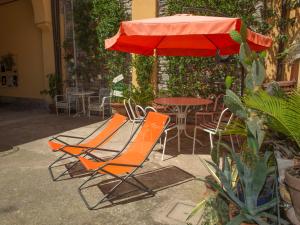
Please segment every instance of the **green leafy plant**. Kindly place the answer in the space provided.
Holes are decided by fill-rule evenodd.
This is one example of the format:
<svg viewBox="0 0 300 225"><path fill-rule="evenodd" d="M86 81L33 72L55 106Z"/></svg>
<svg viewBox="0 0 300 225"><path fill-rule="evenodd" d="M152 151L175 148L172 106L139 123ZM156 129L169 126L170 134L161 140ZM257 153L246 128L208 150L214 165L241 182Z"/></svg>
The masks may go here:
<svg viewBox="0 0 300 225"><path fill-rule="evenodd" d="M81 54L77 54L77 68L75 68L71 75L75 72L84 82L90 82L90 80L98 80L98 76L101 75L102 79L101 80L102 85L109 86L113 77L117 74L123 74L125 78L125 82L130 82L130 67L131 59L129 54L113 51L107 51L104 46L104 42L106 38L109 38L117 32L120 22L127 19L128 17L121 2L117 0L107 1L109 0L74 0L74 18L75 34L77 46L77 52ZM74 59L72 45L66 43L65 46L66 52L69 53L67 58L70 69L74 67L73 63Z"/></svg>
<svg viewBox="0 0 300 225"><path fill-rule="evenodd" d="M207 198L199 203L197 205L187 219L187 221L193 216L200 210L202 210L202 214L201 223L203 225L213 225L211 224L217 225L221 225L225 224L229 221L228 210L228 201L223 197L219 194L214 194L212 195L211 195Z"/></svg>
<svg viewBox="0 0 300 225"><path fill-rule="evenodd" d="M291 139L296 142L300 150L300 97L300 92L296 91L290 95L285 98L278 97L269 95L263 91L259 91L259 92L249 96L244 97L244 101L246 106L255 110L267 117L266 124L271 130L279 132L284 134Z"/></svg>
<svg viewBox="0 0 300 225"><path fill-rule="evenodd" d="M266 152L262 158L261 153L265 150L263 145L266 135L266 131L267 117L261 113L245 104L244 99L255 96L262 92L262 84L265 78L265 70L263 62L264 54L262 53L258 54L252 51L246 41L247 30L244 23L239 33L235 31L231 33L231 37L240 44L240 48L239 59L245 69L247 75L245 80L246 92L245 98L241 98L231 90L227 88L224 100L227 107L239 118L226 133L229 134L242 134L245 138L240 150L241 154L237 154L225 144L219 141L212 153L212 158L214 162L204 162L206 166L215 179L215 183L207 180L222 196L226 198L237 207L238 213L228 224L239 224L242 222L253 222L259 224L267 224L265 220L268 219L276 222L279 218L273 214L270 210L278 205L278 200L274 198L262 205L258 205L258 198L269 176L275 176L273 167L269 165L269 160L272 153ZM238 196L236 187L232 185L233 181L232 174L233 169L232 164L235 164L238 172L238 183L240 184L243 196L243 202ZM226 152L230 152L231 160L231 164L226 156L223 160L223 169L219 169L219 158L221 149ZM286 222L281 220L282 225ZM269 190L270 192L275 190ZM225 86L230 87L230 85Z"/></svg>
<svg viewBox="0 0 300 225"><path fill-rule="evenodd" d="M207 167L211 167L210 172L213 176L218 178L216 182L206 181L224 197L237 206L239 210L239 214L232 219L227 225L238 224L245 222L253 222L262 225L268 224L264 219L269 219L274 222L278 222L278 218L267 211L273 208L278 204L278 199L274 197L268 202L258 206L258 198L266 182L267 177L271 175L274 176L274 168L268 166L268 162L272 153L266 152L264 156L259 158L253 163L251 167L243 162L242 158L225 144L222 145L230 152L231 160L235 163L238 172L239 182L241 186L244 202L237 196L237 190L232 187L231 167L227 157L224 158L224 166L222 171L216 164L209 161L203 162ZM285 220L280 220L281 224L288 224Z"/></svg>
<svg viewBox="0 0 300 225"><path fill-rule="evenodd" d="M48 81L49 89L47 89L40 91L40 94L45 95L49 95L53 101L56 95L60 94L62 90L62 83L61 76L57 74L49 74L47 75Z"/></svg>
<svg viewBox="0 0 300 225"><path fill-rule="evenodd" d="M154 89L151 83L151 77L154 61L154 57L150 57L138 55L134 57L133 62L133 66L136 70L137 82L138 86L136 87L132 86L131 90L127 93L127 97L128 97L132 98L135 102L137 104L144 106L150 105L155 96L154 91Z"/></svg>
<svg viewBox="0 0 300 225"><path fill-rule="evenodd" d="M201 96L206 97L212 93L217 94L225 92L225 86L223 85L225 78L228 74L237 74L238 68L238 59L233 57L226 63L219 63L213 58L187 57L167 57L166 69L169 76L168 87L169 95L174 96ZM208 16L217 16L238 17L244 19L252 29L261 33L265 33L271 29L273 25L267 20L273 14L265 6L259 16L256 6L259 2L258 0L231 0L227 1L213 0L187 0L183 1L173 0L166 0L166 15L172 15L180 13L190 13L195 15ZM239 77L237 76L236 82L239 83Z"/></svg>
<svg viewBox="0 0 300 225"><path fill-rule="evenodd" d="M151 105L151 103L154 98L153 88L150 86L146 89L142 89L139 87L135 87L133 86L130 92L126 94L126 96L124 97L130 98L137 104L144 107L150 105Z"/></svg>

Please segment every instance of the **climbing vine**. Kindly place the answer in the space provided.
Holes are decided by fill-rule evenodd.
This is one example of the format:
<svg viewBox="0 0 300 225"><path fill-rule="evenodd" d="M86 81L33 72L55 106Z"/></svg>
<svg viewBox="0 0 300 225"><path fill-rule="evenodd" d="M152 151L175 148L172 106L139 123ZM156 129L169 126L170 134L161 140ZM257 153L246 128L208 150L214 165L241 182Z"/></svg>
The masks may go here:
<svg viewBox="0 0 300 225"><path fill-rule="evenodd" d="M112 78L122 73L125 77L125 81L129 82L130 76L130 55L128 54L115 51L109 51L105 49L104 44L105 39L114 35L118 30L119 25L122 20L126 20L128 16L119 0L74 0L74 18L76 38L77 45L79 49L77 68L78 75L87 80L100 79L105 79L109 83Z"/></svg>
<svg viewBox="0 0 300 225"><path fill-rule="evenodd" d="M276 65L276 74L274 73L276 80L280 80L285 79L284 74L286 72L284 63L285 59L288 54L289 44L290 46L297 34L297 29L295 29L295 25L299 22L299 15L297 18L297 13L292 13L299 9L300 5L300 0L267 1L263 0L188 0L182 1L178 0L167 0L167 14L172 15L178 13L191 13L197 15L219 16L234 17L239 17L243 19L252 30L263 34L267 34L274 29L277 30L276 35L273 35L273 46L278 46L273 48L270 57ZM198 63L203 63L201 58Z"/></svg>
<svg viewBox="0 0 300 225"><path fill-rule="evenodd" d="M137 87L133 86L131 91L129 95L137 104L144 106L148 105L154 98L154 89L152 85L151 78L151 76L153 68L154 61L154 57L148 56L136 55L133 60L133 67L135 68L136 72Z"/></svg>
<svg viewBox="0 0 300 225"><path fill-rule="evenodd" d="M179 57L167 57L167 72L169 76L168 89L170 95L177 96L208 96L211 92L216 93L224 92L224 88L221 84L225 80L226 75L230 75L239 79L238 62L234 57L230 57L228 63L220 63L214 58ZM265 11L263 12L256 7L258 1L256 0L203 0L187 0L183 1L175 0L167 0L167 14L172 15L180 13L191 13L197 15L218 16L239 17L246 21L253 30L264 33L271 29L273 26L262 22L270 13Z"/></svg>

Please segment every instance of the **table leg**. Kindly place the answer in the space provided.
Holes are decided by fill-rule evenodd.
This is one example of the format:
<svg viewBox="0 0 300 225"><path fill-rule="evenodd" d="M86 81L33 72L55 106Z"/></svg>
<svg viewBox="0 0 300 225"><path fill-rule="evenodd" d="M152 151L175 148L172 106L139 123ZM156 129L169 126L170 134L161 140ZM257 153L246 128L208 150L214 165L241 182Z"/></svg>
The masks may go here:
<svg viewBox="0 0 300 225"><path fill-rule="evenodd" d="M184 122L184 127L183 132L184 130L184 135L188 138L193 140L195 138L191 136L187 133L186 125L187 115L189 106L188 105L185 109L184 114L185 115ZM196 138L195 139L196 143L197 141L201 146L205 146L204 145L201 141Z"/></svg>
<svg viewBox="0 0 300 225"><path fill-rule="evenodd" d="M167 142L177 137L178 147L178 152L182 151L181 150L181 137L182 133L188 138L194 140L194 138L194 137L190 136L187 132L186 126L187 114L189 106L177 106L177 113L176 115L177 125L176 124L177 132L173 137L167 139ZM201 141L196 138L195 139L195 141L201 145L201 146L205 146L204 145Z"/></svg>
<svg viewBox="0 0 300 225"><path fill-rule="evenodd" d="M82 96L82 102L83 112L82 110L84 116L85 115L86 115L85 100L85 96L83 94Z"/></svg>

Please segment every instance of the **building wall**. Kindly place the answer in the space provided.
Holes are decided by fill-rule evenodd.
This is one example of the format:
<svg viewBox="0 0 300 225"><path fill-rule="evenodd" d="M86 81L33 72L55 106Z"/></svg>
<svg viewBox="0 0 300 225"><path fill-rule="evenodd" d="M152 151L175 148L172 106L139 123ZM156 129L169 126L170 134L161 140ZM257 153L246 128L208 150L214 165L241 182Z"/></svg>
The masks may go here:
<svg viewBox="0 0 300 225"><path fill-rule="evenodd" d="M132 0L132 20L143 19L156 17L158 8L157 0ZM152 77L152 82L156 84L157 82L157 72L156 68L157 68L156 62L155 64ZM132 84L136 86L137 86L136 76L136 72L134 68L133 70L132 75Z"/></svg>
<svg viewBox="0 0 300 225"><path fill-rule="evenodd" d="M278 49L278 45L276 39L279 35L279 30L277 26L275 26L272 30L269 35L273 38L273 45L269 51L267 56L266 63L266 68L267 76L269 80L274 80L276 76L277 68L277 61L276 56ZM300 26L300 8L296 9L298 10L293 10L289 13L290 18L296 18L295 22L293 26L288 27L288 33L290 42L292 42L296 36L299 32ZM292 66L292 62L289 62L285 61L284 64L284 80L290 80L291 76ZM281 0L268 0L269 4L278 12L280 12L280 10ZM298 82L298 88L300 84L300 74L297 76L299 77ZM300 64L299 60L294 63ZM292 43L288 43L287 48L290 44Z"/></svg>
<svg viewBox="0 0 300 225"><path fill-rule="evenodd" d="M39 28L35 25L33 8L30 0L20 0L13 3L1 6L0 7L0 26L1 30L0 41L0 56L10 53L16 56L16 65L18 73L18 87L0 87L0 96L20 97L27 98L34 98L38 99L45 98L39 94L41 90L45 89L45 84L43 63L42 34Z"/></svg>

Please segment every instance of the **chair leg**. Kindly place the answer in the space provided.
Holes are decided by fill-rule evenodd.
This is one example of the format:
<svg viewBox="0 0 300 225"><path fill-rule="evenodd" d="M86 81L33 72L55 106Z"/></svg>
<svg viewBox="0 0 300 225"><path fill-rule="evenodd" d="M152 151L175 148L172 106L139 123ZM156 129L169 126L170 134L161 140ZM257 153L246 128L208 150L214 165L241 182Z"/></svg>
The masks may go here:
<svg viewBox="0 0 300 225"><path fill-rule="evenodd" d="M209 133L210 141L211 151L213 148L213 137L212 133Z"/></svg>
<svg viewBox="0 0 300 225"><path fill-rule="evenodd" d="M103 108L102 113L102 118L104 121L105 117L105 112Z"/></svg>
<svg viewBox="0 0 300 225"><path fill-rule="evenodd" d="M178 132L178 151L180 154L181 145L180 136L181 134L179 129Z"/></svg>
<svg viewBox="0 0 300 225"><path fill-rule="evenodd" d="M58 180L58 178L59 178L64 175L65 175L67 171L68 171L75 166L75 163L76 165L79 161L79 160L74 163L69 169L67 169L59 175L56 177L54 177L54 175L52 171L52 169L53 165L54 165L58 162L66 159L73 158L73 156L69 156L65 153L59 157L52 163L48 166L48 169L52 179L54 181ZM66 156L68 157L65 157Z"/></svg>
<svg viewBox="0 0 300 225"><path fill-rule="evenodd" d="M56 113L58 117L58 108L56 106Z"/></svg>
<svg viewBox="0 0 300 225"><path fill-rule="evenodd" d="M164 160L164 156L166 147L167 139L167 132L165 132L165 135L163 145L162 157L161 160L163 161Z"/></svg>
<svg viewBox="0 0 300 225"><path fill-rule="evenodd" d="M195 127L194 130L193 143L193 150L192 154L194 155L195 151L196 137L197 127Z"/></svg>

